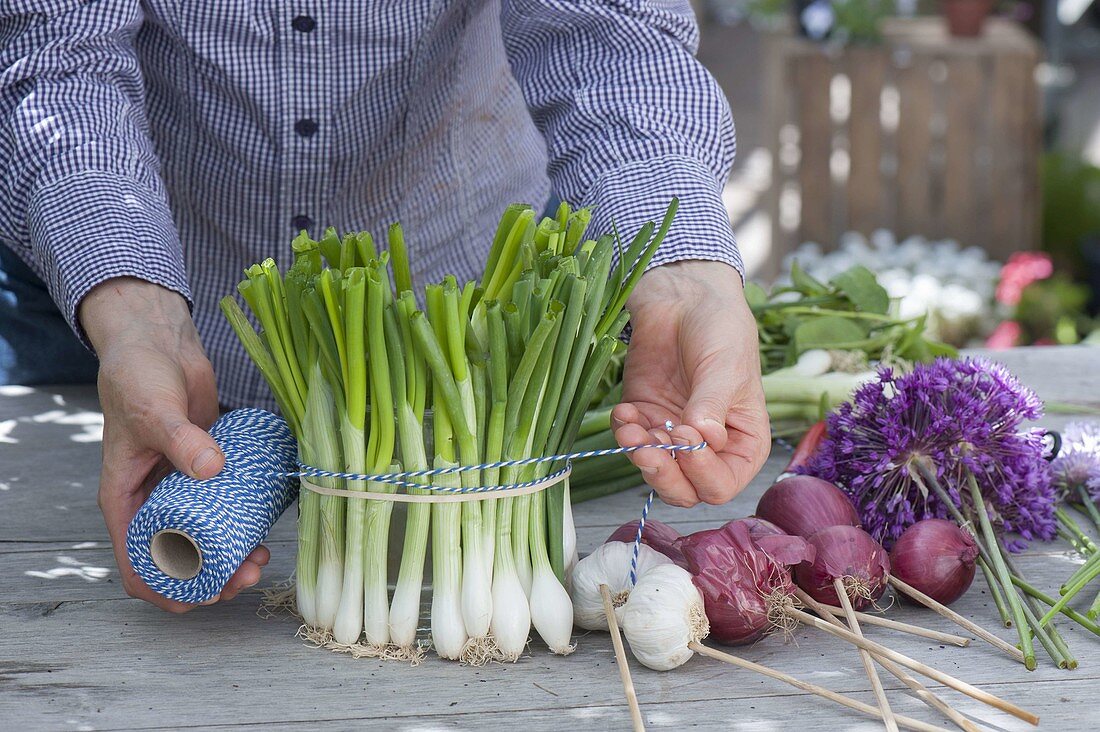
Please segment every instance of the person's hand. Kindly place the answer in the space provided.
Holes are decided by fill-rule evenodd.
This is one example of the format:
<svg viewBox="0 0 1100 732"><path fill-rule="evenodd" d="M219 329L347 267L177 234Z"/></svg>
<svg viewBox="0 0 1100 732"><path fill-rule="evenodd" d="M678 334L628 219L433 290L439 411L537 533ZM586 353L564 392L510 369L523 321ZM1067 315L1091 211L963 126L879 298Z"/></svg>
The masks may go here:
<svg viewBox="0 0 1100 732"><path fill-rule="evenodd" d="M687 507L700 502L722 504L737 495L762 467L770 451L770 429L760 377L757 328L743 294L740 277L732 267L718 262L686 261L656 267L644 274L628 302L633 330L625 364L623 400L612 412L612 427L619 445L626 447L647 444L697 444L705 439L709 446L701 450L675 453L657 449L641 449L630 455L648 482L668 504ZM665 428L666 419L675 426L670 435Z"/></svg>
<svg viewBox="0 0 1100 732"><path fill-rule="evenodd" d="M104 418L103 461L98 500L110 536L125 592L171 612L185 612L195 606L170 600L152 591L135 573L126 553L126 534L130 522L155 485L173 467L201 480L216 476L224 466L224 456L206 430L219 415L214 376L183 297L162 287L134 278L114 278L96 286L83 299L77 315L99 357L98 390ZM219 595L211 600L229 599L258 581L270 554L262 545L250 554Z"/></svg>

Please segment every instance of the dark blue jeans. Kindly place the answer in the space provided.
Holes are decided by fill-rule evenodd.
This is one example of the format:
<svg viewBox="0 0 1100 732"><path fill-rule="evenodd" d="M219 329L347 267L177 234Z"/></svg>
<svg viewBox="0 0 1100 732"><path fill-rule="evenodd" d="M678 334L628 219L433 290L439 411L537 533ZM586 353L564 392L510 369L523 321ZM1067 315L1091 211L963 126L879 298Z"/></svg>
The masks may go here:
<svg viewBox="0 0 1100 732"><path fill-rule="evenodd" d="M4 245L0 244L0 385L17 384L27 385L95 383L98 365L92 353L81 344L50 297L45 284L29 267Z"/></svg>

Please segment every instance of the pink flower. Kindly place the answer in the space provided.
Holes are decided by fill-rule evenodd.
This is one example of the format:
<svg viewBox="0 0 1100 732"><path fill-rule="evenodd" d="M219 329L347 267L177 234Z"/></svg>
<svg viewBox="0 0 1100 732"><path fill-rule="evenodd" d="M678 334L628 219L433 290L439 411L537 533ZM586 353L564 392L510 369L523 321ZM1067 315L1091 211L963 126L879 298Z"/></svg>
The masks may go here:
<svg viewBox="0 0 1100 732"><path fill-rule="evenodd" d="M1038 252L1018 252L1011 255L1008 262L1002 267L999 282L996 289L996 300L1001 304L1013 306L1018 303L1025 288L1034 282L1049 278L1053 273L1053 265L1050 258L1047 254Z"/></svg>
<svg viewBox="0 0 1100 732"><path fill-rule="evenodd" d="M1022 334L1022 328L1017 321L1007 320L1000 323L990 335L987 339L985 344L987 348L1001 350L1011 348L1018 345Z"/></svg>

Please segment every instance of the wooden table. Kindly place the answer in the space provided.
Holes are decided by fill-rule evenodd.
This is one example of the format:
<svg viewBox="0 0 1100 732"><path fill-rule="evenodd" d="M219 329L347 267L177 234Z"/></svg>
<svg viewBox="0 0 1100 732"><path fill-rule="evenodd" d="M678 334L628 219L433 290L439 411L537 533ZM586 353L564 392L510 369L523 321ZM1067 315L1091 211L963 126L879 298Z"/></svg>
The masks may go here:
<svg viewBox="0 0 1100 732"><path fill-rule="evenodd" d="M0 389L0 730L24 730L261 728L265 730L396 729L629 729L629 718L607 634L578 633L578 651L568 658L552 657L538 641L518 664L471 668L431 658L418 667L346 657L307 647L293 637L296 625L290 618L260 619L256 593L182 616L171 616L123 594L95 500L99 458L97 402L92 388ZM673 673L654 673L630 661L648 728L748 730L811 729L881 729L879 724L778 683L698 656ZM1082 666L1072 673L1044 663L1032 674L979 641L968 648L943 647L877 628L866 630L871 637L1041 714L1044 728L1089 729L1100 670L1100 640L1065 623L1065 635ZM873 703L857 653L818 631L802 629L788 645L773 637L736 653ZM1100 351L1081 348L1021 349L998 356L1048 399L1100 406L1095 377ZM760 493L784 465L787 454L777 447L764 472L731 504L682 510L658 505L653 515L688 532L751 512ZM581 551L589 551L621 523L636 517L645 496L640 489L579 506L575 513ZM1037 584L1052 592L1078 561L1062 544L1034 546L1019 562ZM288 515L275 529L270 541L273 557L263 584L286 577L293 566L294 520ZM1026 725L946 690L943 695L965 713L1003 730L1026 729ZM885 674L883 679L896 711L947 725ZM957 608L993 629L995 611L978 581ZM956 628L930 613L904 606L891 609L891 617L951 632ZM1048 422L1060 426L1068 417L1059 415ZM1013 631L994 630L1009 640Z"/></svg>

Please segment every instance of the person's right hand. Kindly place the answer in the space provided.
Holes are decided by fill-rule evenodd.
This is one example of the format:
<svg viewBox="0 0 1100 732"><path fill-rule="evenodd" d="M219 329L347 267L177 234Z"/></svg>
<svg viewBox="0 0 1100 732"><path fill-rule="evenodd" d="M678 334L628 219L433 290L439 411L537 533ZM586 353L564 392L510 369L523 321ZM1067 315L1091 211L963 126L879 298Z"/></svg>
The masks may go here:
<svg viewBox="0 0 1100 732"><path fill-rule="evenodd" d="M217 475L224 466L225 458L207 431L218 416L217 392L212 367L204 352L184 299L178 294L148 282L131 278L114 278L95 287L84 297L77 315L99 358L98 391L104 417L103 461L98 500L110 537L125 592L171 612L184 613L195 606L170 600L151 590L135 573L126 553L126 534L130 522L159 480L173 467L195 478L206 479ZM235 597L242 589L257 583L269 557L269 551L261 545L249 555L221 592L209 602Z"/></svg>

